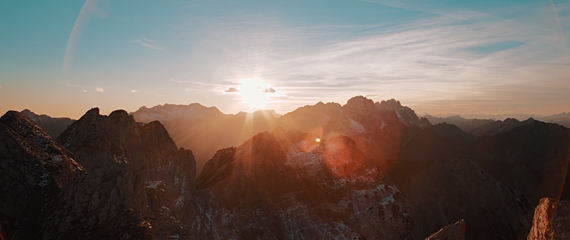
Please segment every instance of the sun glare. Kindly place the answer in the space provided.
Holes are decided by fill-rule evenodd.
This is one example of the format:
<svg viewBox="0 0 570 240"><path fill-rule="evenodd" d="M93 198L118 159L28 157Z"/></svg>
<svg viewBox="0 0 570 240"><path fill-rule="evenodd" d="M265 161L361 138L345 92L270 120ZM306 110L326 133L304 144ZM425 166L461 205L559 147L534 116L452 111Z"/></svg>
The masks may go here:
<svg viewBox="0 0 570 240"><path fill-rule="evenodd" d="M251 109L263 109L266 105L271 93L275 92L275 91L270 84L266 83L260 78L253 78L251 79L242 79L239 81L241 85L239 88L239 92L238 95L240 95L243 104L245 104Z"/></svg>
<svg viewBox="0 0 570 240"><path fill-rule="evenodd" d="M315 142L320 143L321 141L321 139L317 137L316 139L315 137Z"/></svg>

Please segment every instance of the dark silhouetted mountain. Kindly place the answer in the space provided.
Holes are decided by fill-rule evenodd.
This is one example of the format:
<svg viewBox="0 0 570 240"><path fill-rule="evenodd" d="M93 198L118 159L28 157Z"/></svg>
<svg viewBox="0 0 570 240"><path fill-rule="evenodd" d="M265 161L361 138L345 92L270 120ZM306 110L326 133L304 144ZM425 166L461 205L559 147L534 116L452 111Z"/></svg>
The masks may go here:
<svg viewBox="0 0 570 240"><path fill-rule="evenodd" d="M31 111L27 109L20 112L27 117L33 121L39 126L50 136L55 139L70 125L75 121L69 118L53 118L49 116L42 114L43 115L38 115Z"/></svg>
<svg viewBox="0 0 570 240"><path fill-rule="evenodd" d="M570 239L570 202L566 201L561 201L549 198L542 198L534 213L533 223L532 228L528 236L527 240L538 240L561 239Z"/></svg>
<svg viewBox="0 0 570 240"><path fill-rule="evenodd" d="M554 120L550 120L549 123L554 123L559 124L567 128L570 128L570 119L552 119Z"/></svg>
<svg viewBox="0 0 570 240"><path fill-rule="evenodd" d="M531 118L545 122L554 123L562 125L570 129L570 112L562 112L564 113L555 114L544 116L545 115L525 114L513 114L491 115L478 115L479 119L475 118L464 118L458 115L446 117L438 117L427 114L423 117L428 119L430 123L435 124L446 122L446 123L456 125L464 131L469 132L474 129L483 125L497 121L494 119L509 119L509 118L521 120Z"/></svg>
<svg viewBox="0 0 570 240"><path fill-rule="evenodd" d="M445 123L440 123L433 126L433 131L437 134L444 137L465 141L472 141L476 138L474 135L467 133L463 131L458 127L454 125L450 124L443 122Z"/></svg>
<svg viewBox="0 0 570 240"><path fill-rule="evenodd" d="M423 117L427 119L428 119L430 123L435 125L443 123L454 125L460 128L465 132L469 132L474 129L486 124L493 122L494 122L494 120L488 119L466 119L459 116L439 117L435 117L431 115L427 114Z"/></svg>
<svg viewBox="0 0 570 240"><path fill-rule="evenodd" d="M42 225L51 214L50 210L62 190L82 174L85 170L70 157L70 152L52 139L49 135L28 118L20 113L14 111L10 111L0 118L0 229L4 239L41 239L41 233Z"/></svg>
<svg viewBox="0 0 570 240"><path fill-rule="evenodd" d="M485 136L490 136L498 134L507 132L517 127L529 124L535 121L534 119L530 118L522 122L516 119L512 118L508 118L503 121L495 121L481 126L471 130L469 133L474 135L478 137Z"/></svg>
<svg viewBox="0 0 570 240"><path fill-rule="evenodd" d="M524 195L504 185L486 173L476 164L470 160L450 160L435 163L412 177L401 190L409 199L414 207L412 214L413 218L417 225L422 227L423 236L428 236L443 226L453 223L463 218L467 222L466 239L521 239L527 236L531 224L532 206Z"/></svg>
<svg viewBox="0 0 570 240"><path fill-rule="evenodd" d="M492 136L482 137L475 141L465 157L473 159L489 173L506 184L526 194L533 204L538 204L539 199L545 197L562 198L563 200L570 199L570 190L569 185L563 189L564 185L569 179L565 179L570 153L570 130L559 125L546 123L538 121L533 121L528 124L517 127L510 131Z"/></svg>

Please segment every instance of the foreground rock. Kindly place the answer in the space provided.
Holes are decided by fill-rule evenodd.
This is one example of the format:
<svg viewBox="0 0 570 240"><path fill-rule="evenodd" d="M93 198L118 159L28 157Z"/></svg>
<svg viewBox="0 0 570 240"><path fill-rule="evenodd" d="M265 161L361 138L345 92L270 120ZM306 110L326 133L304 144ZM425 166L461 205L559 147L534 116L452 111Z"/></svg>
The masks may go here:
<svg viewBox="0 0 570 240"><path fill-rule="evenodd" d="M41 235L40 229L50 214L52 204L56 201L59 194L72 182L85 173L83 168L70 157L70 152L52 139L49 135L28 118L15 111L8 111L0 120L0 230L5 239L39 239Z"/></svg>
<svg viewBox="0 0 570 240"><path fill-rule="evenodd" d="M547 198L541 199L539 204L536 208L533 221L533 225L527 239L530 240L555 240L570 239L570 202L564 201L559 201L555 199Z"/></svg>
<svg viewBox="0 0 570 240"><path fill-rule="evenodd" d="M446 226L437 232L425 239L428 240L465 240L465 220L461 220L453 224Z"/></svg>

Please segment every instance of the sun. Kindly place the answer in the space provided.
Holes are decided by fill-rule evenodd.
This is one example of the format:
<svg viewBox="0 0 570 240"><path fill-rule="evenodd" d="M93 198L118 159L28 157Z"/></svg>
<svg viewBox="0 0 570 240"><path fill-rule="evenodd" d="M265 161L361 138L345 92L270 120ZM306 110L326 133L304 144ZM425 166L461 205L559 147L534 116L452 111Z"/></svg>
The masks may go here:
<svg viewBox="0 0 570 240"><path fill-rule="evenodd" d="M238 88L239 89L238 94L242 99L242 103L246 105L251 109L264 109L270 97L271 92L272 93L276 91L270 85L259 78L253 78L251 79L242 79L238 82L241 84Z"/></svg>

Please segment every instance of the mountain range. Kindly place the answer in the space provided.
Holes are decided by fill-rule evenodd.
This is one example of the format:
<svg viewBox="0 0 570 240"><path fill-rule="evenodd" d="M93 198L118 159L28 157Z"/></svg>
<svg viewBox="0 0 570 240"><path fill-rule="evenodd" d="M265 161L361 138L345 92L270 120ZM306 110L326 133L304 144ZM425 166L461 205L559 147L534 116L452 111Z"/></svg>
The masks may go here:
<svg viewBox="0 0 570 240"><path fill-rule="evenodd" d="M0 120L0 233L6 239L444 239L546 239L550 236L566 236L570 226L564 225L565 207L552 216L552 210L570 199L570 189L566 175L570 153L570 130L560 125L531 119L522 121L512 119L486 122L467 131L448 122L432 123L394 99L378 102L357 95L344 105L322 102L301 108L281 116L272 111L227 115L212 107L208 108L198 104L144 107L133 113L117 110L104 117L96 107L65 128L55 139L44 130L40 122L14 111L7 112Z"/></svg>

